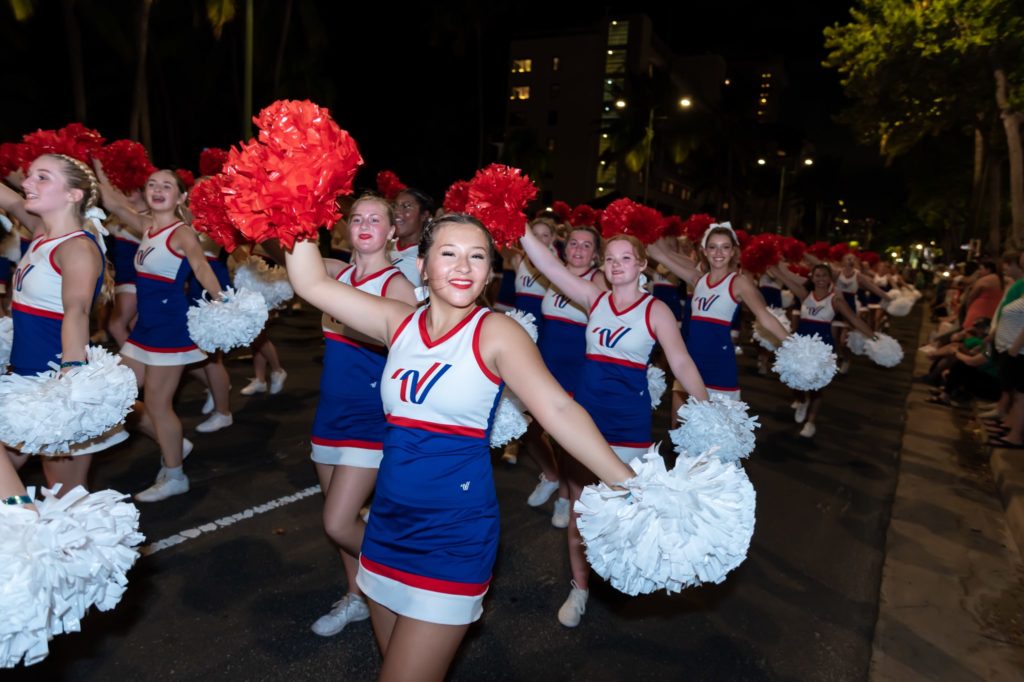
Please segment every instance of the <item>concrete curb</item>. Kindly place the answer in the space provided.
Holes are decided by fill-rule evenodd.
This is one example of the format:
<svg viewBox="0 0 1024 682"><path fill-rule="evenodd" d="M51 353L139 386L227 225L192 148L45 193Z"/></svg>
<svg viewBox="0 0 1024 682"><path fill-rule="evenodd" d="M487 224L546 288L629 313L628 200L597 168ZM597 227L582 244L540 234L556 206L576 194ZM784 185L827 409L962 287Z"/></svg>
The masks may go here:
<svg viewBox="0 0 1024 682"><path fill-rule="evenodd" d="M1024 488L1024 450L1009 450L1001 448L992 448L990 465L996 485L999 490L1006 513L1008 528L1018 551L1024 557Z"/></svg>

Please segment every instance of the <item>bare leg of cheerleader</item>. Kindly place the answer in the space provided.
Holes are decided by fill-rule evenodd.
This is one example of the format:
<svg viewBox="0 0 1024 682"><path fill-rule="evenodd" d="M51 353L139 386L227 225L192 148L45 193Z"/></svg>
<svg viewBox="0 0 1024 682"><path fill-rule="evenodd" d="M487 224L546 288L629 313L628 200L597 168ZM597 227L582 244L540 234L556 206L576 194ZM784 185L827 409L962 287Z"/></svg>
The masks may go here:
<svg viewBox="0 0 1024 682"><path fill-rule="evenodd" d="M376 481L377 469L346 466L335 466L327 491L323 514L324 528L330 538L344 550L342 556L350 593L361 595L355 579L358 568L358 558L366 526L360 515L360 510L369 499ZM317 464L318 469L326 465Z"/></svg>
<svg viewBox="0 0 1024 682"><path fill-rule="evenodd" d="M107 330L114 339L119 347L124 345L127 340L137 312L137 302L136 293L116 293L115 295L113 311L107 325Z"/></svg>
<svg viewBox="0 0 1024 682"><path fill-rule="evenodd" d="M0 497L4 498L12 496L25 495L26 491L25 487L17 473L16 468L8 457L11 452L0 443Z"/></svg>
<svg viewBox="0 0 1024 682"><path fill-rule="evenodd" d="M12 465L15 470L19 470L25 463L28 459L29 455L13 450L5 448L1 443L0 446L7 455L2 459L6 459Z"/></svg>
<svg viewBox="0 0 1024 682"><path fill-rule="evenodd" d="M577 525L578 513L573 510L570 515L570 521L567 536L571 574L577 588L587 590L589 582L590 567L586 560L585 549L583 541ZM570 500L573 507L580 498L583 489L587 484L570 477L568 483Z"/></svg>
<svg viewBox="0 0 1024 682"><path fill-rule="evenodd" d="M371 601L371 611L376 633L378 620L384 621L388 631L385 641L378 635L378 640L383 656L383 661L379 679L383 682L439 682L443 680L468 629L469 625L446 625L431 623L397 615ZM390 618L383 614L378 617L377 612L382 610L390 612Z"/></svg>
<svg viewBox="0 0 1024 682"><path fill-rule="evenodd" d="M89 467L91 463L92 455L80 455L82 456L58 458L44 457L42 461L42 466L48 487L52 488L56 484L61 484L60 497L77 486L81 486L87 489Z"/></svg>
<svg viewBox="0 0 1024 682"><path fill-rule="evenodd" d="M147 366L145 378L145 411L151 422L159 446L164 467L174 469L182 467L182 449L183 435L181 423L173 409L173 397L183 372L183 366Z"/></svg>

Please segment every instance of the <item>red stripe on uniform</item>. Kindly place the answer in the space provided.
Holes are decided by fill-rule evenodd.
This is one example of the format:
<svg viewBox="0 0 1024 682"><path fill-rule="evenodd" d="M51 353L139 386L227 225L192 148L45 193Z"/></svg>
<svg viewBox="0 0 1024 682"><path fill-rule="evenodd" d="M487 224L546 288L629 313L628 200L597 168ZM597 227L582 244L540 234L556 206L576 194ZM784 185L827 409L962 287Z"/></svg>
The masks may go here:
<svg viewBox="0 0 1024 682"><path fill-rule="evenodd" d="M652 443L650 442L641 443L633 442L613 442L609 441L607 445L612 446L635 448L649 448Z"/></svg>
<svg viewBox="0 0 1024 682"><path fill-rule="evenodd" d="M594 354L586 354L586 359L633 368L640 369L646 369L647 365L642 363L637 363L618 358Z"/></svg>
<svg viewBox="0 0 1024 682"><path fill-rule="evenodd" d="M393 415L387 415L386 419L388 423L396 426L410 428L443 434L463 436L482 439L486 437L486 430L472 427L437 423L419 420Z"/></svg>
<svg viewBox="0 0 1024 682"><path fill-rule="evenodd" d="M450 581L422 576L383 565L368 558L364 555L360 555L360 564L364 569L373 573L413 587L433 592L463 596L476 597L486 592L490 581L482 583L467 583Z"/></svg>
<svg viewBox="0 0 1024 682"><path fill-rule="evenodd" d="M311 441L313 444L330 447L350 447L367 449L372 450L382 450L382 443L369 441L346 439L328 439L312 436Z"/></svg>
<svg viewBox="0 0 1024 682"><path fill-rule="evenodd" d="M346 344L352 346L378 352L383 352L387 350L383 345L351 339L341 334L325 331L323 333L325 339Z"/></svg>
<svg viewBox="0 0 1024 682"><path fill-rule="evenodd" d="M142 278L163 282L170 283L174 283L176 279L168 278L164 277L153 274L142 272L137 272L137 277Z"/></svg>
<svg viewBox="0 0 1024 682"><path fill-rule="evenodd" d="M60 312L50 311L29 306L16 302L12 302L12 309L26 314L58 320L62 320L64 315Z"/></svg>
<svg viewBox="0 0 1024 682"><path fill-rule="evenodd" d="M185 352L198 349L198 347L194 344L190 346L170 348L160 348L144 345L130 339L126 342L147 351L157 353L172 353Z"/></svg>
<svg viewBox="0 0 1024 682"><path fill-rule="evenodd" d="M725 326L731 326L731 320L723 320L711 318L700 316L691 316L691 321L701 321L720 325Z"/></svg>

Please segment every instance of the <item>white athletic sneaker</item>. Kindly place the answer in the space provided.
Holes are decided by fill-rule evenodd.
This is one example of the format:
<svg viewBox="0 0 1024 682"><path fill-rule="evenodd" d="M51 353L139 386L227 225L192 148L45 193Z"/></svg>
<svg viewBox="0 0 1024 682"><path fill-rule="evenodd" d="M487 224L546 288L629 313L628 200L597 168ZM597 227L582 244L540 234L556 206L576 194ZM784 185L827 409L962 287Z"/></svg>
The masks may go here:
<svg viewBox="0 0 1024 682"><path fill-rule="evenodd" d="M183 461L189 457L194 447L193 442L186 438L183 438L182 445L182 457ZM167 477L167 470L162 464L155 479L158 481Z"/></svg>
<svg viewBox="0 0 1024 682"><path fill-rule="evenodd" d="M271 373L270 378L270 385L269 392L271 395L275 395L279 393L283 390L284 383L288 375L284 369Z"/></svg>
<svg viewBox="0 0 1024 682"><path fill-rule="evenodd" d="M803 423L806 419L809 407L809 399L799 403L795 409L794 419L796 423Z"/></svg>
<svg viewBox="0 0 1024 682"><path fill-rule="evenodd" d="M154 484L145 490L138 493L133 498L139 502L154 502L163 500L172 496L187 493L189 490L189 481L188 477L183 475L179 478L172 478L165 475L163 478L158 477Z"/></svg>
<svg viewBox="0 0 1024 682"><path fill-rule="evenodd" d="M539 482L528 498L527 504L532 507L537 507L546 503L554 492L558 489L559 481L549 481L542 472L539 476Z"/></svg>
<svg viewBox="0 0 1024 682"><path fill-rule="evenodd" d="M196 426L196 431L202 433L211 433L227 427L233 425L233 416L230 414L224 414L217 412L213 412L207 419Z"/></svg>
<svg viewBox="0 0 1024 682"><path fill-rule="evenodd" d="M816 428L813 422L806 422L803 427L799 433L800 436L807 438L812 438L816 432Z"/></svg>
<svg viewBox="0 0 1024 682"><path fill-rule="evenodd" d="M242 388L240 392L242 395L249 396L259 393L263 393L267 391L267 384L265 381L254 378L249 383L249 384Z"/></svg>
<svg viewBox="0 0 1024 682"><path fill-rule="evenodd" d="M207 415L214 411L215 405L214 399L211 392L208 388L206 391L206 398L201 410L201 414Z"/></svg>
<svg viewBox="0 0 1024 682"><path fill-rule="evenodd" d="M567 528L569 524L570 506L570 500L563 498L558 498L554 505L554 510L551 519L552 526L559 528Z"/></svg>
<svg viewBox="0 0 1024 682"><path fill-rule="evenodd" d="M558 620L563 626L572 628L578 626L585 611L589 594L588 590L580 589L573 579L571 582L572 588L568 597L561 607L558 612Z"/></svg>
<svg viewBox="0 0 1024 682"><path fill-rule="evenodd" d="M311 628L315 634L325 637L332 636L342 631L348 623L367 620L370 616L367 604L363 598L352 593L348 593L332 605L332 609L326 614L315 621Z"/></svg>

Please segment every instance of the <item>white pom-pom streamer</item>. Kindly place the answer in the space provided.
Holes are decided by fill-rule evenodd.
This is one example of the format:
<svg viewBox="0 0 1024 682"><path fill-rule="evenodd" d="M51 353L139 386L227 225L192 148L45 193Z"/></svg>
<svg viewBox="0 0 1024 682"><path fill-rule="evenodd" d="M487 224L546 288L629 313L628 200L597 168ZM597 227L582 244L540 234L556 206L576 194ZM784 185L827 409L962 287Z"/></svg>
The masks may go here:
<svg viewBox="0 0 1024 682"><path fill-rule="evenodd" d="M16 264L20 261L22 255L20 248L20 239L16 232L5 233L0 241L0 247L1 255Z"/></svg>
<svg viewBox="0 0 1024 682"><path fill-rule="evenodd" d="M879 333L876 340L867 339L865 345L866 354L869 358L878 365L889 368L897 366L903 359L904 353L898 341L888 335L883 333Z"/></svg>
<svg viewBox="0 0 1024 682"><path fill-rule="evenodd" d="M236 291L230 287L224 291L226 300L210 301L205 296L187 311L187 317L189 336L203 350L210 353L220 350L227 351L235 347L246 346L252 343L262 330L268 319L268 309L264 298L260 293L244 289Z"/></svg>
<svg viewBox="0 0 1024 682"><path fill-rule="evenodd" d="M651 401L652 410L657 408L667 388L666 377L665 372L661 369L652 365L647 367L647 374L648 388Z"/></svg>
<svg viewBox="0 0 1024 682"><path fill-rule="evenodd" d="M798 390L818 390L828 385L837 370L835 354L817 333L811 336L795 334L791 334L776 352L773 370L779 374L782 382L791 388Z"/></svg>
<svg viewBox="0 0 1024 682"><path fill-rule="evenodd" d="M88 364L71 370L62 376L58 368L34 376L6 375L0 377L0 402L4 407L0 412L0 441L25 453L42 454L57 454L70 452L71 446L101 436L123 422L138 395L136 379L131 369L120 364L121 358L100 347L88 347L86 351Z"/></svg>
<svg viewBox="0 0 1024 682"><path fill-rule="evenodd" d="M656 445L642 459L636 458L629 464L638 475L623 484L626 490L614 490L602 483L585 487L574 509L579 513L578 526L586 546L587 558L594 570L622 592L633 595L664 589L669 593L706 582L721 583L728 573L745 559L753 532L755 516L755 492L743 469L706 454L696 458L679 458L674 468L667 472Z"/></svg>
<svg viewBox="0 0 1024 682"><path fill-rule="evenodd" d="M865 355L867 339L859 330L851 330L847 337L847 346L853 354L860 356Z"/></svg>
<svg viewBox="0 0 1024 682"><path fill-rule="evenodd" d="M61 498L56 498L55 491L43 490L44 499L36 504L38 512L22 506L0 505L0 667L10 668L22 661L29 666L47 657L49 639L62 633L79 631L81 620L92 605L103 611L111 610L120 600L127 584L126 574L138 557L136 546L145 539L138 531L139 513L133 504L122 501L126 496L110 489L90 494L78 486Z"/></svg>
<svg viewBox="0 0 1024 682"><path fill-rule="evenodd" d="M752 337L756 341L766 350L773 351L782 343L770 332L755 319L753 325ZM788 333L792 331L791 323L785 310L774 306L769 306L767 309L779 322Z"/></svg>
<svg viewBox="0 0 1024 682"><path fill-rule="evenodd" d="M907 316L912 309L916 300L912 295L900 295L893 299L887 299L882 301L882 307L890 316L897 317Z"/></svg>
<svg viewBox="0 0 1024 682"><path fill-rule="evenodd" d="M520 324L534 342L536 343L538 339L538 330L535 316L531 313L516 309L512 309L505 312L505 315Z"/></svg>
<svg viewBox="0 0 1024 682"><path fill-rule="evenodd" d="M13 343L13 319L10 317L2 317L0 320L0 374L5 373L10 362L10 356Z"/></svg>
<svg viewBox="0 0 1024 682"><path fill-rule="evenodd" d="M692 396L678 411L681 426L668 432L677 452L682 457L691 457L714 448L714 455L725 462L735 462L742 458L748 457L755 447L754 430L760 426L756 417L749 416L747 403L719 396L713 396L707 401L699 401Z"/></svg>
<svg viewBox="0 0 1024 682"><path fill-rule="evenodd" d="M525 408L519 399L510 391L506 387L496 410L491 430L490 441L491 447L501 447L525 434L529 423L528 418L524 413Z"/></svg>
<svg viewBox="0 0 1024 682"><path fill-rule="evenodd" d="M294 297L294 292L289 282L286 270L278 266L269 266L264 259L257 256L252 256L235 270L233 279L234 287L239 290L248 290L260 293L265 300L267 308L271 310L279 308Z"/></svg>

